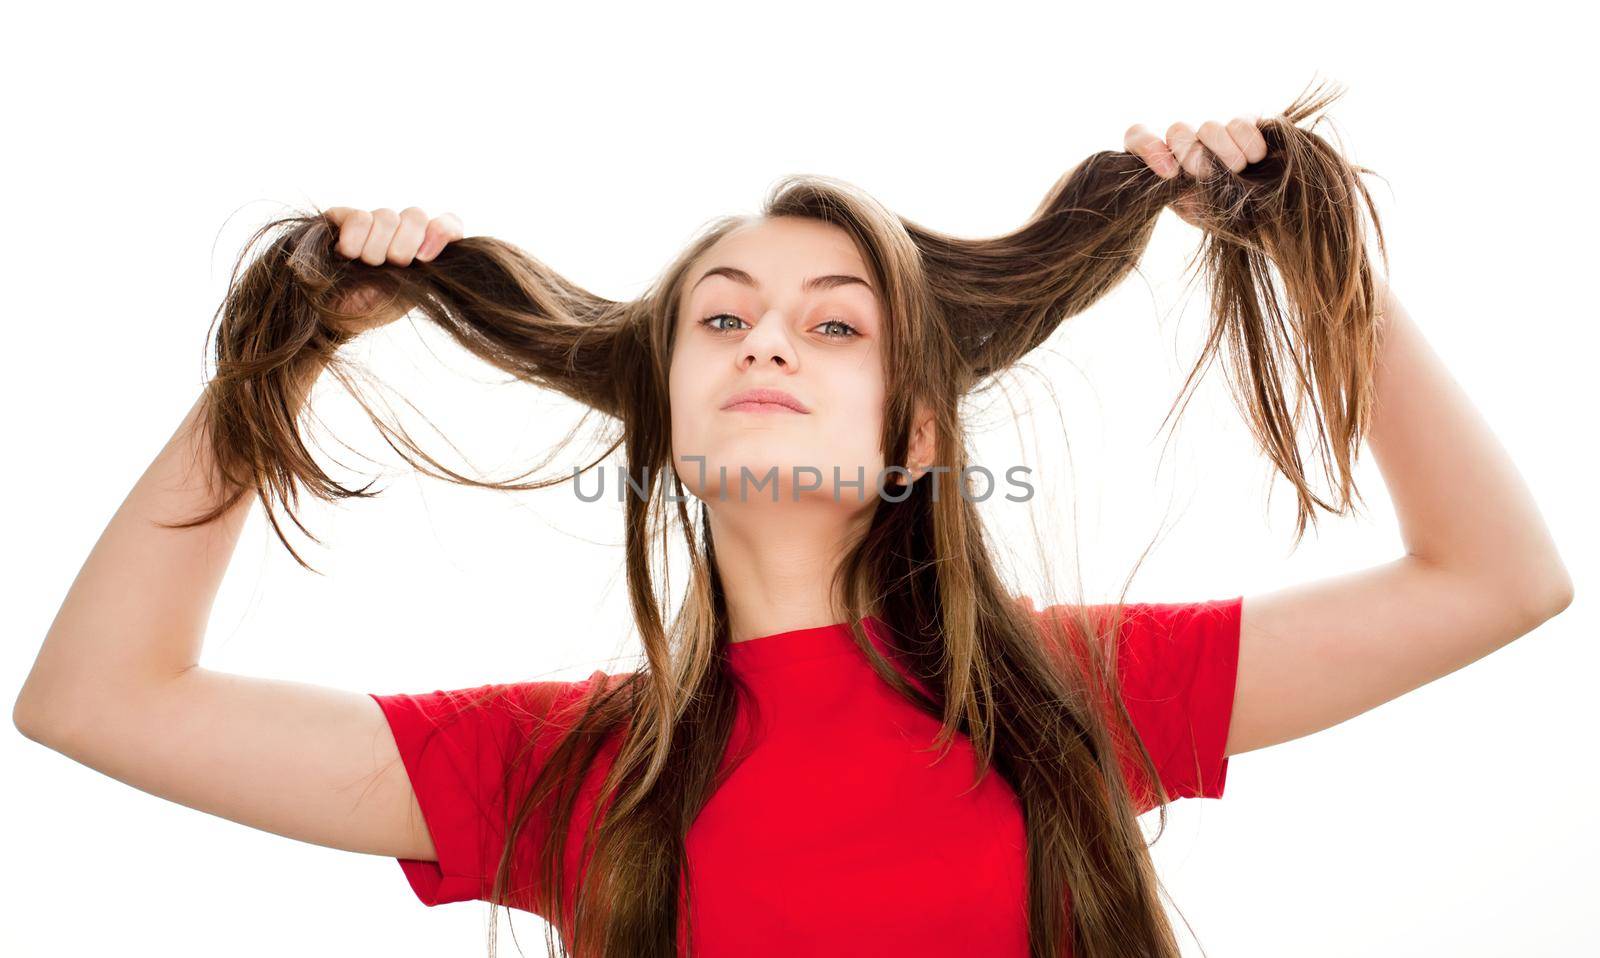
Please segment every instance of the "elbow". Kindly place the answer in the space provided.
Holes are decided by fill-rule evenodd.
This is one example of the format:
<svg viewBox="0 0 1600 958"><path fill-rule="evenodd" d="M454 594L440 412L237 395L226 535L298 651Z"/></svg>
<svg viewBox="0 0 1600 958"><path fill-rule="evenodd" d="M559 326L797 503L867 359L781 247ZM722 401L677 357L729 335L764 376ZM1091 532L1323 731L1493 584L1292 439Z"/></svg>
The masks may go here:
<svg viewBox="0 0 1600 958"><path fill-rule="evenodd" d="M1467 594L1492 602L1493 608L1525 626L1518 634L1523 634L1564 611L1574 600L1574 583L1565 565L1558 556L1551 554L1547 559L1509 561L1489 570L1460 571L1460 567L1452 574L1468 588ZM1453 568L1412 552L1407 554L1433 568L1448 571Z"/></svg>
<svg viewBox="0 0 1600 958"><path fill-rule="evenodd" d="M1535 627L1561 613L1572 603L1574 596L1574 586L1571 576L1559 559L1555 564L1555 570L1543 579L1543 585L1523 600L1522 609Z"/></svg>
<svg viewBox="0 0 1600 958"><path fill-rule="evenodd" d="M12 714L14 727L26 738L37 743L49 745L55 738L45 709L36 690L25 684L14 702Z"/></svg>
<svg viewBox="0 0 1600 958"><path fill-rule="evenodd" d="M39 741L39 734L36 730L36 723L30 709L24 707L24 696L19 695L14 704L13 711L13 723L18 732L28 739L35 741Z"/></svg>
<svg viewBox="0 0 1600 958"><path fill-rule="evenodd" d="M1551 602L1549 615L1553 617L1566 609L1572 603L1574 596L1574 584L1564 565L1559 567L1560 574L1552 588Z"/></svg>

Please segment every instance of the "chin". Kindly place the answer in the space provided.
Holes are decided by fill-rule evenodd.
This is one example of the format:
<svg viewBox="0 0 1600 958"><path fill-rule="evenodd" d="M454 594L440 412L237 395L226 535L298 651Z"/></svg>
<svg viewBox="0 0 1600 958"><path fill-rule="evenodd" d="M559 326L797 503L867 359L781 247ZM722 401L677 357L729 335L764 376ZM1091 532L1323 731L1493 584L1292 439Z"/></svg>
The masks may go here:
<svg viewBox="0 0 1600 958"><path fill-rule="evenodd" d="M675 469L685 485L703 499L739 499L742 479L745 501L772 502L776 486L778 502L795 502L796 477L802 487L798 493L802 498L830 494L836 453L809 452L807 446L775 434L761 437L744 436L701 453L692 451L676 452ZM854 477L857 467L839 466L844 477ZM699 459L685 460L688 455L704 456L703 466ZM874 473L868 471L869 484Z"/></svg>

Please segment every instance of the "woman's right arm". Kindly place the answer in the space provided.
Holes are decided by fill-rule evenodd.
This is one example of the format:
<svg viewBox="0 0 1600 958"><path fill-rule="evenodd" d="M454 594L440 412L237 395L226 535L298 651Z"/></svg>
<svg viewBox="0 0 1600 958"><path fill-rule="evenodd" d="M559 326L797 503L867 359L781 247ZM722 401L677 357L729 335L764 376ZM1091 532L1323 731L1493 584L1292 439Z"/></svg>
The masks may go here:
<svg viewBox="0 0 1600 958"><path fill-rule="evenodd" d="M136 788L193 808L285 836L330 847L396 857L435 861L435 851L383 712L370 695L307 684L224 673L199 666L204 632L217 591L255 496L247 495L210 524L182 530L155 524L188 519L209 510L222 485L203 426L204 398L197 401L117 510L72 583L13 708L14 725L27 737ZM376 245L379 261L400 246L408 263L424 236L409 216L387 228L394 240L379 244L384 217L348 220L339 245L367 256ZM444 243L429 223L430 256Z"/></svg>
<svg viewBox="0 0 1600 958"><path fill-rule="evenodd" d="M411 787L380 708L367 694L208 670L198 665L206 620L254 497L247 495L214 523L189 529L164 529L153 522L186 519L211 506L203 478L212 463L202 433L194 428L202 407L198 401L111 519L73 583L14 706L14 723L27 737L144 792L257 828L329 847L430 860L433 845L413 808Z"/></svg>

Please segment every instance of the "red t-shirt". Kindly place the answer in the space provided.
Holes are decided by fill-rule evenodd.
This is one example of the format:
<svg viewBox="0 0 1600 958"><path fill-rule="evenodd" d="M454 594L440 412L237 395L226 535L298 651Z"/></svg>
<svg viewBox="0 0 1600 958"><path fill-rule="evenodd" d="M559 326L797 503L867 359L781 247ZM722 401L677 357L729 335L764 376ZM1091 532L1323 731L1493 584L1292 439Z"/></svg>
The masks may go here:
<svg viewBox="0 0 1600 958"><path fill-rule="evenodd" d="M992 768L978 788L969 790L976 758L964 735L941 762L929 750L940 723L905 702L873 672L843 623L783 632L730 645L728 658L758 700L765 735L704 808L687 835L686 863L695 951L700 956L819 954L1027 955L1026 845L1020 802ZM397 859L414 892L425 905L488 899L503 840L500 776L537 717L574 702L589 685L609 679L598 671L581 682L546 681L414 694L372 695L386 715L438 855L438 862ZM1170 796L1220 798L1229 764L1224 751L1233 704L1242 596L1200 603L1128 603L1117 657L1124 702ZM614 740L586 778L579 811L592 809L605 768L616 753ZM519 847L513 884L531 881L534 846ZM466 710L465 703L490 688L507 693L486 706ZM533 755L547 755L552 735L569 721L556 721L541 734ZM745 742L750 713L741 707L732 741ZM1138 768L1129 758L1121 763L1136 797ZM868 635L883 649L881 622L867 619Z"/></svg>

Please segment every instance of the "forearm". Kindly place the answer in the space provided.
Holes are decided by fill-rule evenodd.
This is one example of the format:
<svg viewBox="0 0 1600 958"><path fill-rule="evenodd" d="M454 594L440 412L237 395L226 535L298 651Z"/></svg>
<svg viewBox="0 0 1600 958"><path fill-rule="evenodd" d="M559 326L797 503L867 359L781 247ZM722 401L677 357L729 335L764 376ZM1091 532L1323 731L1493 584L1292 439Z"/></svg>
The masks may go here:
<svg viewBox="0 0 1600 958"><path fill-rule="evenodd" d="M208 511L220 499L214 459L205 435L196 429L202 404L198 399L110 520L74 580L52 624L16 704L14 719L38 723L81 719L83 710L129 683L146 683L177 675L198 661L209 613L255 494L247 494L213 523L187 529L165 529L154 523L187 520Z"/></svg>
<svg viewBox="0 0 1600 958"><path fill-rule="evenodd" d="M1384 315L1378 368L1375 374L1375 410L1366 440L1393 501L1407 553L1435 567L1470 577L1528 607L1531 615L1552 615L1569 601L1573 585L1532 495L1508 455L1391 291L1380 281L1378 289Z"/></svg>

